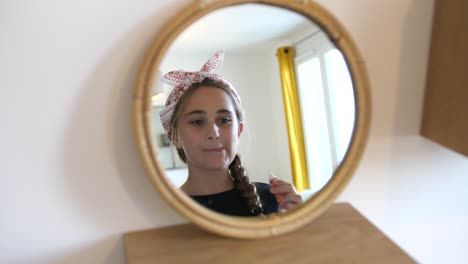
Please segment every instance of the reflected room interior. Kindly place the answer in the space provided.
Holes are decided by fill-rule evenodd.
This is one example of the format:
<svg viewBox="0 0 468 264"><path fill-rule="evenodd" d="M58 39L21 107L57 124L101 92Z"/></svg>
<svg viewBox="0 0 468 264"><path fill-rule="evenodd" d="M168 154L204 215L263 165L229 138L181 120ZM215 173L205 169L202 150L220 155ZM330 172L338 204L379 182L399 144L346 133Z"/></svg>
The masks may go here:
<svg viewBox="0 0 468 264"><path fill-rule="evenodd" d="M289 10L271 6L256 4L244 4L224 8L210 12L184 30L171 45L157 70L152 93L152 127L153 147L157 149L159 163L164 167L169 180L176 189L184 183L188 174L186 165L179 159L175 147L171 145L164 133L159 114L172 87L160 81L162 74L174 70L196 71L216 50L223 50L225 54L224 64L218 73L231 82L240 94L246 117L243 133L240 140L239 152L249 177L255 182L268 182L268 176L271 171L280 179L294 183L304 200L310 198L328 182L344 157L353 133L355 113L355 101L351 78L343 56L320 27L305 17ZM301 117L296 117L300 128L291 127L285 114L288 110L284 101L284 89L281 75L285 70L280 57L286 52L293 66L286 70L294 75L297 98L293 106L299 109ZM296 154L289 141L300 133L303 140L297 143L302 149L302 153ZM294 173L292 160L303 159L303 167ZM303 175L304 179L298 179L299 175ZM217 23L221 18L224 23Z"/></svg>

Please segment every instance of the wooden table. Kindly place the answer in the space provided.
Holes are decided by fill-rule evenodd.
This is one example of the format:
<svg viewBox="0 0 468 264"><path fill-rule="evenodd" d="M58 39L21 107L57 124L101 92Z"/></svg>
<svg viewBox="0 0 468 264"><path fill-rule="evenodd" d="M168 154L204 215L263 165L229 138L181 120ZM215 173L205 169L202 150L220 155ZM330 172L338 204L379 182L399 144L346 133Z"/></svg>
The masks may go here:
<svg viewBox="0 0 468 264"><path fill-rule="evenodd" d="M238 264L251 263L276 263L281 264L304 263L416 263L410 257L349 204L345 203L338 203L331 206L324 214L308 225L294 232L276 237L256 240L243 240L221 237L207 232L191 224L187 224L128 233L124 235L124 239L126 250L127 262L133 264L160 263L234 263Z"/></svg>

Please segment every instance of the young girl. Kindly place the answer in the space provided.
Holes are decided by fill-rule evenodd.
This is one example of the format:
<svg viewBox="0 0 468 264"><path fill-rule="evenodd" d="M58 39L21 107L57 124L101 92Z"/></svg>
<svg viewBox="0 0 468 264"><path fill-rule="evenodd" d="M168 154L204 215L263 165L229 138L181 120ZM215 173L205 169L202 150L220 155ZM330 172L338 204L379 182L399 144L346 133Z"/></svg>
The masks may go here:
<svg viewBox="0 0 468 264"><path fill-rule="evenodd" d="M251 183L237 153L239 138L243 130L243 112L241 108L241 100L236 90L230 83L214 72L221 66L224 58L223 52L218 52L207 61L200 71L195 72L173 71L163 76L162 80L176 86L168 97L165 107L160 114L163 126L170 140L176 147L180 158L188 165L188 177L186 181L180 188L195 200L206 207L221 213L238 216L254 216L262 214L268 214L292 208L303 202L291 184L275 178L269 184L261 183Z"/></svg>

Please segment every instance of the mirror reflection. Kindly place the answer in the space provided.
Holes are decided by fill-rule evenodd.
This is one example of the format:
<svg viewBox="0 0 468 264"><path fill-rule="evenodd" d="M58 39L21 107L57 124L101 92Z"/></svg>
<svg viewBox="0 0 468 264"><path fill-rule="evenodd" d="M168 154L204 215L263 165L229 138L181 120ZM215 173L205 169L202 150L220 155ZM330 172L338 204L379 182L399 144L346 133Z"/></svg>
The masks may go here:
<svg viewBox="0 0 468 264"><path fill-rule="evenodd" d="M233 155L229 156L228 166L237 154L251 182L255 182L261 201L266 200L263 213L276 212L271 206L278 206L274 201L280 201L279 211L294 207L310 197L327 183L344 157L353 131L355 111L352 83L344 58L322 30L317 25L300 15L285 9L259 4L244 4L216 10L198 20L185 30L172 44L155 74L157 80L170 71L182 69L187 72L199 71L205 62L218 50L224 50L224 64L215 72L234 86L241 99L242 121L235 114L234 98L218 99L227 92L215 93L216 89L203 89L213 84L204 85L186 101L194 101L181 110L182 121L184 114L200 110L204 113L192 115L194 119L184 120L188 122L211 124L212 132L221 136L222 122L237 125L232 131L237 131L238 137ZM160 113L164 108L168 97L175 85L156 81L153 88L153 145L157 150L159 162L165 167L167 176L176 188L180 188L206 206L218 197L206 195L222 193L233 188L232 183L227 185L212 178L201 185L197 192L187 188L189 182L188 175L198 167L193 165L199 154L189 157L188 165L178 155L177 146L181 147L181 141L188 142L188 138L179 140L170 139L161 122ZM281 64L277 55L284 46L291 51L292 69L297 89L297 102L300 113L300 123L306 175L305 181L298 181L297 173L293 173L289 137L295 138L297 131L288 126L285 111ZM279 196L270 192L270 185L276 188L268 177L273 173L277 179ZM240 215L226 210L229 199L224 196L221 211L228 214ZM219 101L227 101L227 105L205 106ZM230 109L229 114L220 116L218 109ZM209 170L203 170L204 178L210 178ZM221 186L216 192L205 186ZM224 179L233 179L228 170ZM201 105L208 98L214 99ZM259 212L253 210L255 216Z"/></svg>

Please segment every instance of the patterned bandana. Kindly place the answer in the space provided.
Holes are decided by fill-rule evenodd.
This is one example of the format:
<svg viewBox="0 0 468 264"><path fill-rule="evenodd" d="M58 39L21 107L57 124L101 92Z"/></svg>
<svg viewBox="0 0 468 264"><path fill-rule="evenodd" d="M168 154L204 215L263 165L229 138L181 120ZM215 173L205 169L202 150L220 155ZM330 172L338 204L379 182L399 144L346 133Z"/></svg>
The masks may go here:
<svg viewBox="0 0 468 264"><path fill-rule="evenodd" d="M172 71L164 75L161 80L164 82L175 86L174 88L168 97L164 108L160 113L161 121L169 139L172 140L172 116L175 107L183 93L193 84L202 82L206 78L208 78L220 81L226 84L233 92L240 104L240 98L235 88L226 80L214 72L221 67L224 59L224 51L218 51L204 64L200 71L192 72L185 72L184 70Z"/></svg>

